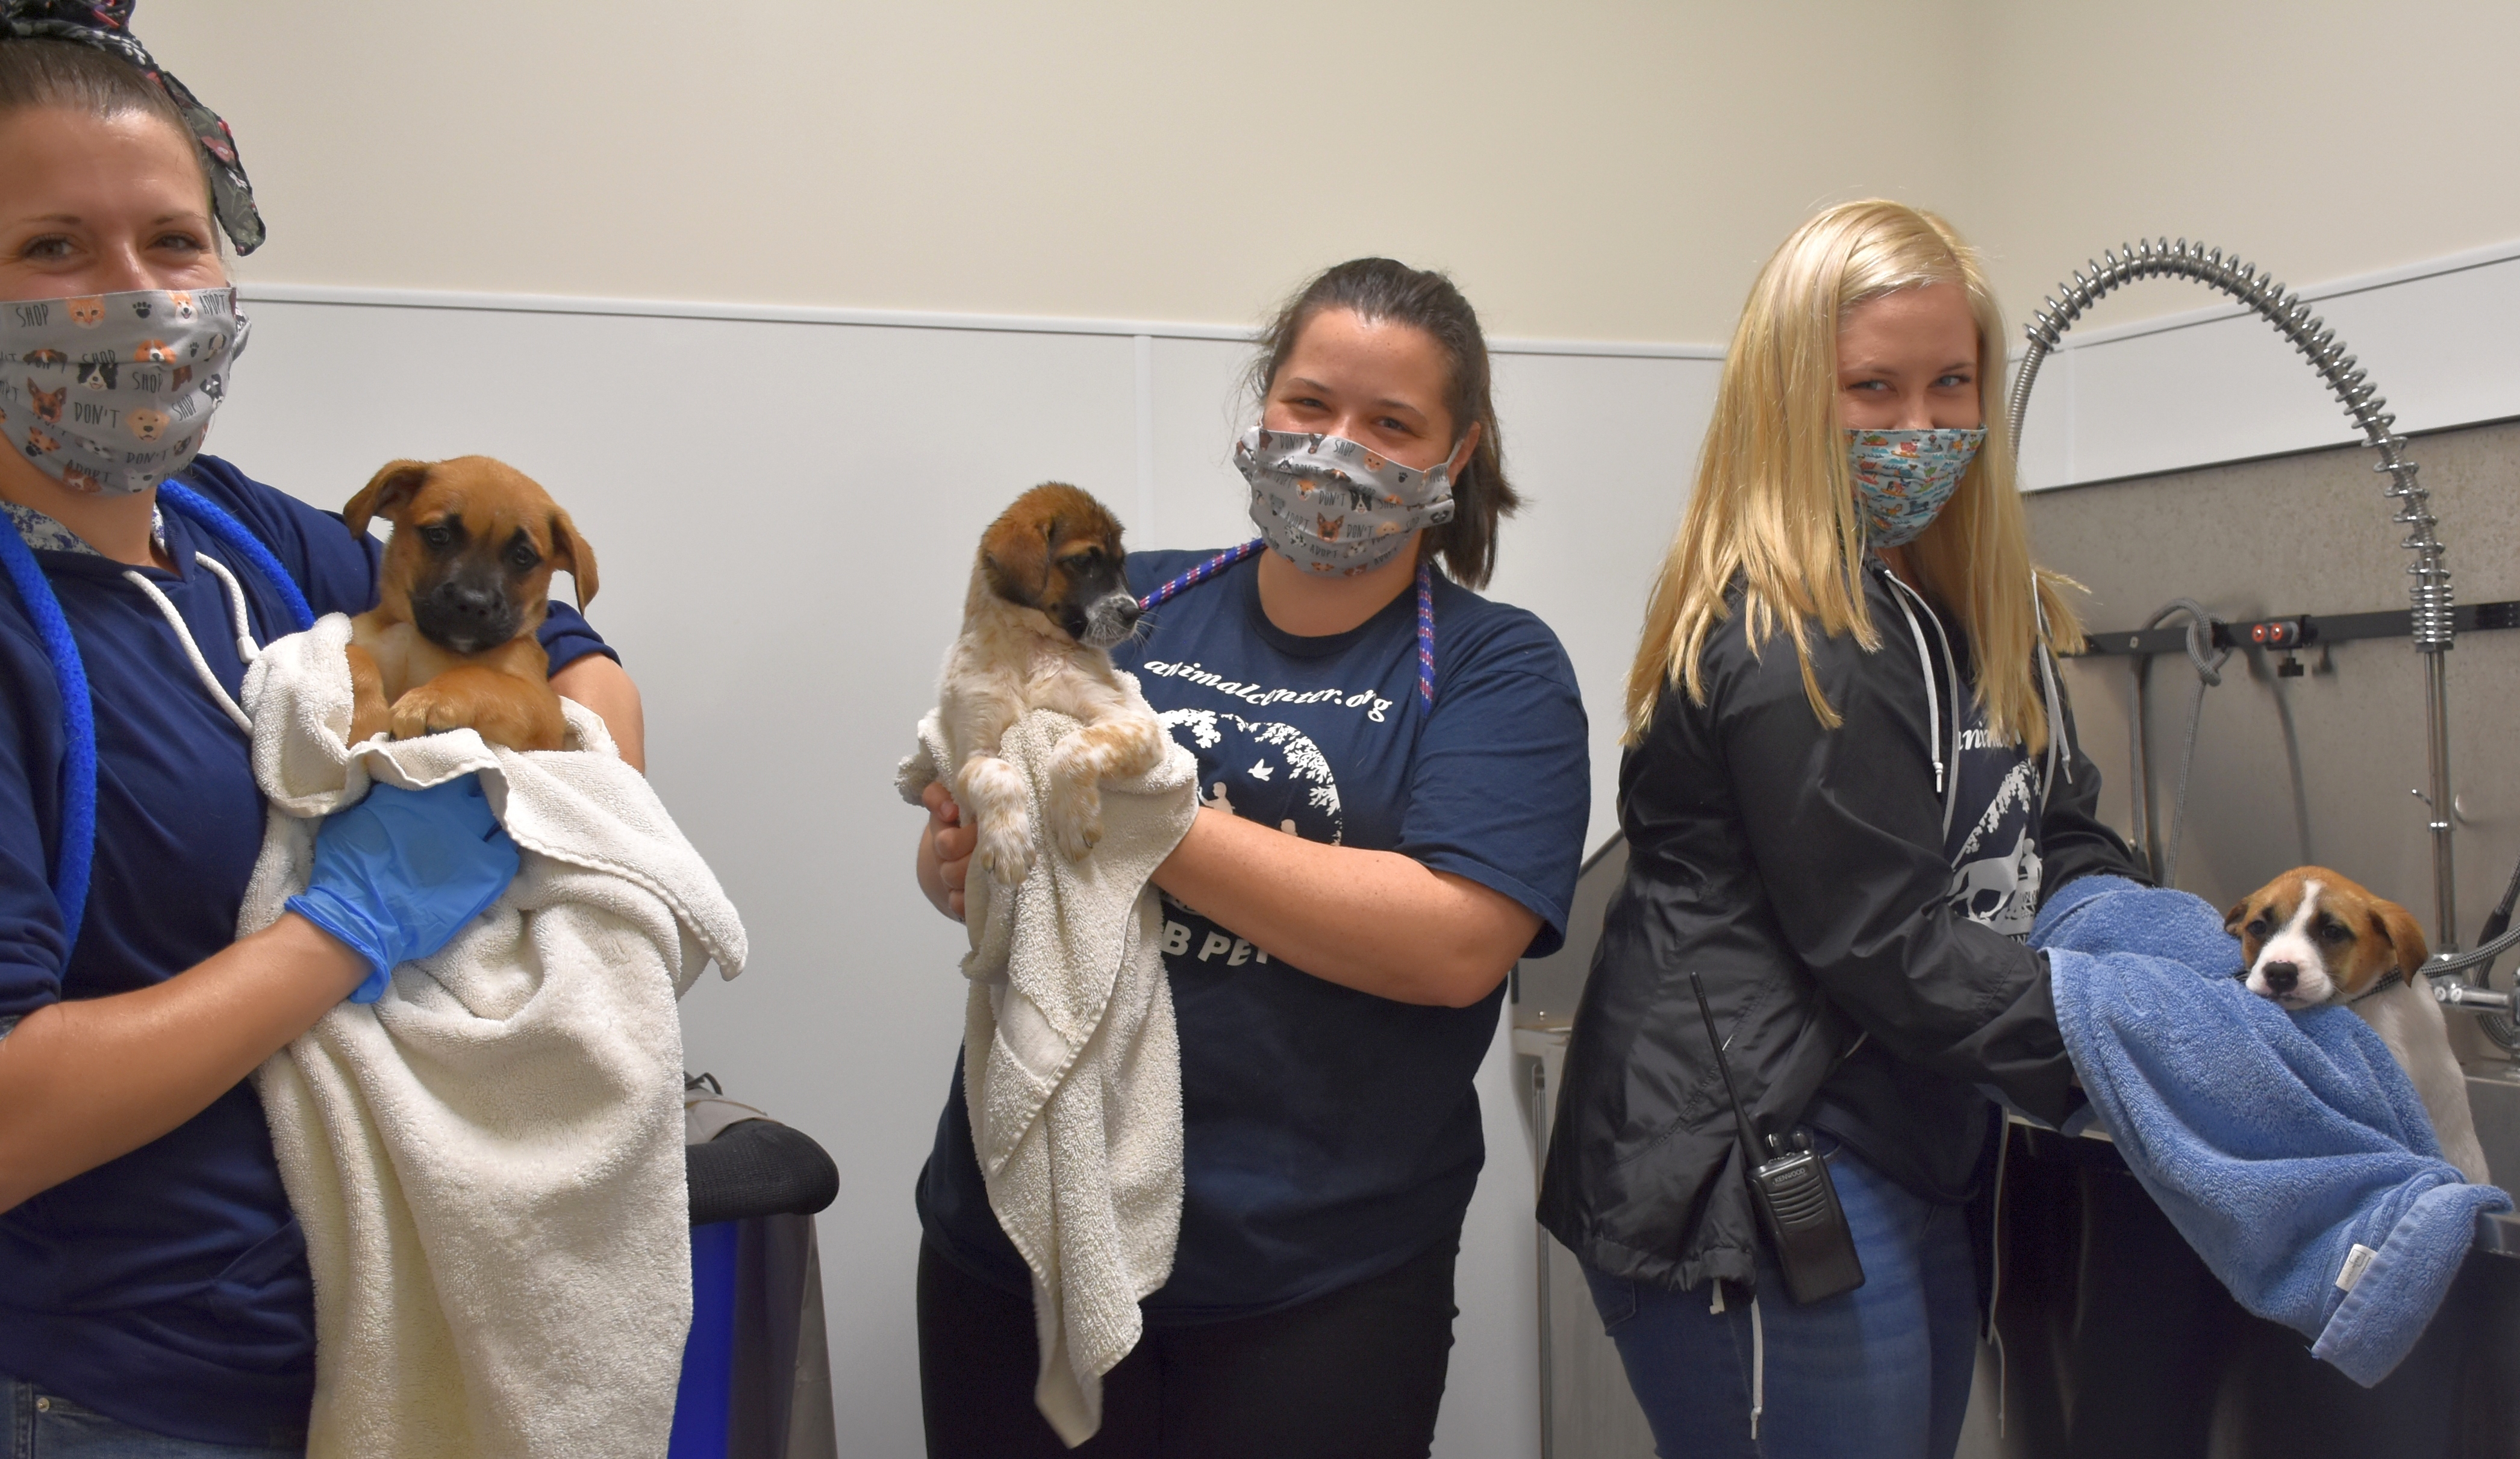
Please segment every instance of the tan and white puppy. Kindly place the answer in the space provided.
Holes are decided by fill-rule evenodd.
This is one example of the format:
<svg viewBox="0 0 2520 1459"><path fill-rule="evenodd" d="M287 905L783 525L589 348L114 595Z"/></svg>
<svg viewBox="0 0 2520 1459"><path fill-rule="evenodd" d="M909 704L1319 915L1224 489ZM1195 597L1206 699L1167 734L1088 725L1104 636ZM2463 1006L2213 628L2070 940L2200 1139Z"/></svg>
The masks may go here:
<svg viewBox="0 0 2520 1459"><path fill-rule="evenodd" d="M2421 970L2429 954L2427 941L2411 913L2332 870L2309 865L2286 872L2227 911L2226 929L2242 937L2248 990L2292 1009L2344 1002L2376 1031L2408 1075L2424 1104L2445 1156L2471 1183L2489 1183L2491 1176L2475 1131L2463 1074L2450 1047L2446 1020Z"/></svg>
<svg viewBox="0 0 2520 1459"><path fill-rule="evenodd" d="M1132 634L1142 612L1125 585L1121 524L1091 495L1074 485L1050 481L1025 492L985 532L972 570L962 632L948 653L940 677L937 716L957 771L948 787L977 833L976 859L1003 886L1020 884L1034 863L1033 838L1023 776L998 754L1005 732L1031 709L1050 708L1077 720L1083 728L1060 742L1053 757L1043 808L1049 840L1070 859L1082 858L1102 837L1100 781L1148 773L1162 761L1169 739L1135 684L1114 670L1106 651Z"/></svg>

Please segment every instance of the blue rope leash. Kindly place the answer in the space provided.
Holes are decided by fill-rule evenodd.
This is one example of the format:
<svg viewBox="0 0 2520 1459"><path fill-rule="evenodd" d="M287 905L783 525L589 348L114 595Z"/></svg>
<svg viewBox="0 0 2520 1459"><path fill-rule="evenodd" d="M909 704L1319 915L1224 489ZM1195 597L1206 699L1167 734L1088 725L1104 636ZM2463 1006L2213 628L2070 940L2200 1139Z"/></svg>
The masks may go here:
<svg viewBox="0 0 2520 1459"><path fill-rule="evenodd" d="M38 564L13 524L0 527L0 559L47 653L64 711L67 746L61 774L62 827L52 889L64 930L64 962L76 942L83 918L93 859L97 783L96 742L91 694L79 651L57 598Z"/></svg>
<svg viewBox="0 0 2520 1459"><path fill-rule="evenodd" d="M171 479L160 482L159 499L177 508L241 558L253 566L281 597L291 616L293 631L305 631L313 626L315 616L301 590L277 557L236 518L202 494Z"/></svg>
<svg viewBox="0 0 2520 1459"><path fill-rule="evenodd" d="M1254 538L1218 554L1160 585L1150 594L1140 600L1139 606L1142 612L1165 602L1192 586L1249 556L1263 545L1264 539Z"/></svg>
<svg viewBox="0 0 2520 1459"><path fill-rule="evenodd" d="M1434 631L1431 585L1431 561L1421 561L1416 573L1418 657L1419 665L1418 686L1422 704L1431 711L1434 698ZM1140 610L1148 611L1246 558L1264 545L1264 539L1256 538L1219 553L1167 581L1140 601Z"/></svg>
<svg viewBox="0 0 2520 1459"><path fill-rule="evenodd" d="M0 531L0 561L46 650L64 709L67 744L62 771L63 827L52 889L65 932L65 961L80 935L93 863L98 769L93 701L81 655L57 597L39 564L13 524ZM176 508L260 572L283 599L297 632L311 627L315 618L299 587L274 554L231 514L192 489L170 479L159 483L159 501Z"/></svg>

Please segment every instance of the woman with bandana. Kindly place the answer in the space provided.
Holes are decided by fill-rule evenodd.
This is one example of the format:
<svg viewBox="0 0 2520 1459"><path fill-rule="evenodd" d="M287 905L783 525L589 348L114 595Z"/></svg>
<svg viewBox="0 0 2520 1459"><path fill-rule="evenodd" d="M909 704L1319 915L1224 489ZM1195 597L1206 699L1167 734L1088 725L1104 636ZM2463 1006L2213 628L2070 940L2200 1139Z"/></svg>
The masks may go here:
<svg viewBox="0 0 2520 1459"><path fill-rule="evenodd" d="M1113 654L1198 766L1202 808L1153 881L1164 894L1164 964L1178 1022L1185 1153L1179 1243L1168 1280L1144 1300L1138 1345L1102 1379L1099 1428L1064 1421L1071 1451L1037 1407L1032 1276L991 1212L957 1072L921 1184L920 1338L929 1454L941 1456L1424 1456L1445 1386L1459 1232L1484 1156L1473 1075L1495 1036L1506 975L1517 958L1560 944L1590 797L1585 720L1567 656L1538 618L1474 594L1494 567L1499 520L1511 510L1479 322L1448 279L1386 259L1358 259L1325 271L1266 330L1252 376L1261 419L1235 446L1261 537L1222 553L1132 552L1125 567L1150 626ZM974 840L941 788L932 788L917 872L931 899L958 917Z"/></svg>
<svg viewBox="0 0 2520 1459"><path fill-rule="evenodd" d="M304 1254L248 1073L346 996L373 999L392 964L435 950L508 885L518 857L470 780L416 794L382 788L322 828L309 890L268 931L236 938L240 902L263 840L264 812L234 706L249 652L326 613L366 611L377 596L377 545L198 450L245 335L223 268L218 236L248 252L263 233L228 128L151 60L128 31L128 6L0 0L0 1397L18 1452L155 1457L301 1453L313 1383L313 1317ZM543 632L558 688L603 712L634 764L640 753L636 691L581 618L556 603Z"/></svg>
<svg viewBox="0 0 2520 1459"><path fill-rule="evenodd" d="M1728 355L1688 512L1651 597L1629 690L1619 806L1630 854L1574 1025L1540 1208L1544 1224L1578 1255L1664 1456L1773 1455L1939 1459L1956 1449L1976 1353L1977 1279L1962 1208L1985 1178L2000 1112L1985 1090L2056 1121L2078 1101L2042 957L2023 942L2040 900L2077 876L2139 876L2125 844L2094 817L2099 777L2075 742L2052 661L2081 642L2058 581L2034 567L2001 416L2004 329L1978 258L1937 216L1877 200L1829 208L1793 232L1757 278ZM1755 1208L1708 1019L1767 1160L1808 1139L1830 1172L1863 1268L1861 1287L1796 1303Z"/></svg>

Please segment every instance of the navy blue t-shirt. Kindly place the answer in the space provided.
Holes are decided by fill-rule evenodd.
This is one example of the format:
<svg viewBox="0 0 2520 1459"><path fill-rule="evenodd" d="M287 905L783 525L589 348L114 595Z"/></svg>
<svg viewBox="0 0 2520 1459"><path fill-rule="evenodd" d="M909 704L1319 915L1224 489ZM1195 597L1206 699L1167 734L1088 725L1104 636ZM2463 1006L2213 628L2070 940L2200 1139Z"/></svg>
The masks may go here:
<svg viewBox="0 0 2520 1459"><path fill-rule="evenodd" d="M278 1174L265 1118L250 1083L241 1083L168 1135L0 1212L0 1369L135 1426L179 1437L246 1445L302 1438L312 1392L313 1314L303 1244ZM94 705L99 761L94 867L80 938L66 960L51 881L60 839L64 716L49 660L16 592L0 587L0 1026L60 1000L104 996L156 984L229 946L266 823L245 738L206 692L159 610L122 575L127 567L86 551L37 551L81 652ZM378 543L350 535L340 520L248 479L224 462L204 456L179 479L240 519L293 576L316 615L365 612L377 599ZM225 587L193 560L198 549L230 568L245 590L254 636L263 643L292 631L286 607L263 575L171 507L161 510L166 544L178 571L140 569L177 607L212 672L233 697L244 679ZM555 603L542 635L555 668L606 648L574 611Z"/></svg>
<svg viewBox="0 0 2520 1459"><path fill-rule="evenodd" d="M1435 702L1430 715L1419 697L1414 587L1353 631L1325 637L1290 636L1268 621L1259 604L1255 556L1155 609L1152 630L1115 653L1178 741L1197 756L1202 802L1322 843L1398 852L1503 892L1542 919L1530 955L1560 945L1589 810L1587 725L1570 663L1554 636L1536 616L1434 578ZM1260 953L1245 937L1167 899L1163 950L1180 1031L1187 1181L1178 1253L1169 1283L1145 1303L1152 1320L1196 1321L1254 1315L1345 1287L1400 1265L1460 1226L1484 1157L1473 1075L1493 1036L1503 989L1465 1010L1404 1004L1322 980ZM978 1169L958 1069L918 1196L926 1237L967 1271L1012 1293L1029 1290L1027 1269L995 1221ZM1128 557L1131 588L1142 595L1208 555L1152 551Z"/></svg>

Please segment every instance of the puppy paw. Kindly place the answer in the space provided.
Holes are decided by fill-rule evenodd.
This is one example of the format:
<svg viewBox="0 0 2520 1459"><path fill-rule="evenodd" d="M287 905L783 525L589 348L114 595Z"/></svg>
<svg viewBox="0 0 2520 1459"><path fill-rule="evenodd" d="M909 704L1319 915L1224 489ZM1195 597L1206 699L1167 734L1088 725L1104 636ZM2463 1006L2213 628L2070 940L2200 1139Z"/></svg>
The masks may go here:
<svg viewBox="0 0 2520 1459"><path fill-rule="evenodd" d="M407 691L391 707L391 731L395 739L413 739L472 726L472 706L453 695L440 692L433 680Z"/></svg>
<svg viewBox="0 0 2520 1459"><path fill-rule="evenodd" d="M1026 818L1019 812L991 817L980 828L975 858L989 877L1000 885L1011 887L1023 883L1035 859Z"/></svg>
<svg viewBox="0 0 2520 1459"><path fill-rule="evenodd" d="M1091 782L1062 792L1054 797L1047 811L1051 839L1060 852L1071 860L1082 860L1103 836L1099 791Z"/></svg>

